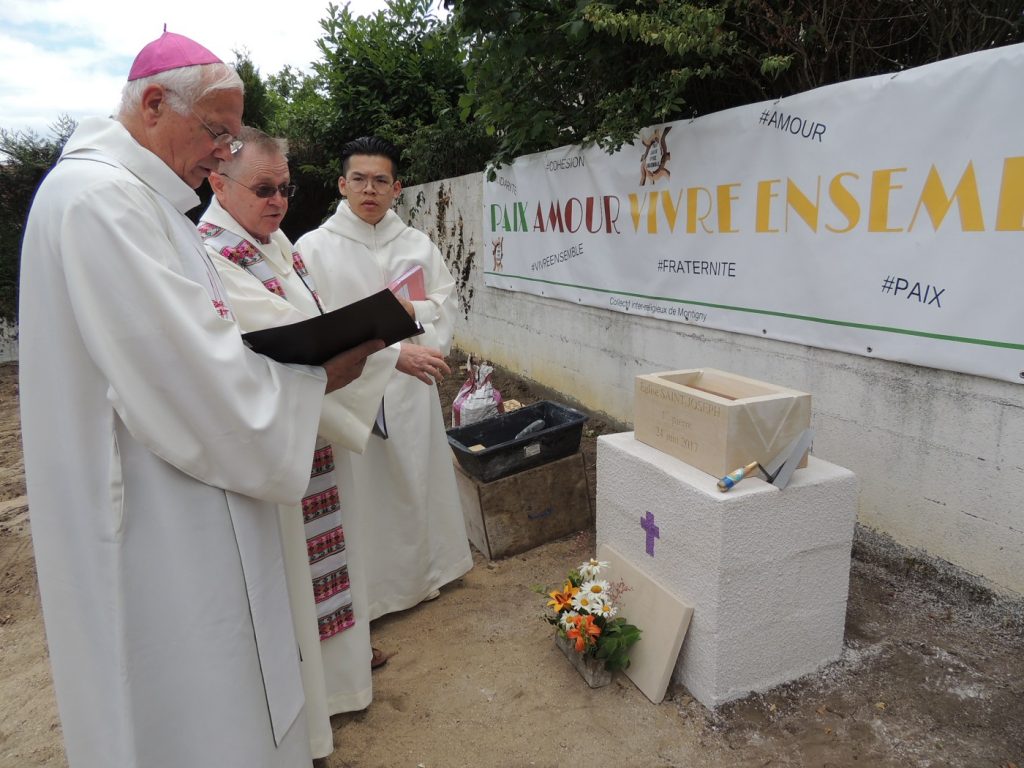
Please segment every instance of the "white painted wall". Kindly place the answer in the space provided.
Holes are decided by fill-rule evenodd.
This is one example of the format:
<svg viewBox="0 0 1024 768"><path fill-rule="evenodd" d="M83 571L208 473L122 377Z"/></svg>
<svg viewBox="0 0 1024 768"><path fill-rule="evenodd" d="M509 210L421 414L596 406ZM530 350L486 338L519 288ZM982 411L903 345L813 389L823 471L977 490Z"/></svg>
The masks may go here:
<svg viewBox="0 0 1024 768"><path fill-rule="evenodd" d="M812 393L816 456L852 470L861 481L858 521L888 534L905 546L918 548L988 580L996 589L1024 594L1024 385L897 363L621 313L486 287L481 271L491 254L482 237L482 176L471 175L406 189L401 214L435 238L457 279L462 312L456 325L456 344L620 420L631 423L634 378L636 374L695 367L717 368Z"/></svg>

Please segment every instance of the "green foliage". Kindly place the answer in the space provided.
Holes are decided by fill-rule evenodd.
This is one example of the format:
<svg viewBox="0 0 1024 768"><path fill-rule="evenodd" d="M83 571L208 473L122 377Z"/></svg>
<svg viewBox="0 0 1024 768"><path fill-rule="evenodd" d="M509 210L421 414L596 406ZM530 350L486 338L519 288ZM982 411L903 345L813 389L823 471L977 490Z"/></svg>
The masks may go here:
<svg viewBox="0 0 1024 768"><path fill-rule="evenodd" d="M353 17L346 7L328 6L328 17L321 22L325 33L317 43L324 58L314 66L331 118L326 137L332 146L337 148L353 138L373 133L387 138L400 147L407 147L418 130L425 126L435 126L443 114L455 106L464 89L463 56L458 40L448 27L430 13L431 0L390 0L388 9L370 17ZM421 180L406 176L406 180L414 183Z"/></svg>
<svg viewBox="0 0 1024 768"><path fill-rule="evenodd" d="M1019 4L998 0L975 0L969 7L940 0L840 0L834 2L750 0L445 0L455 25L471 50L467 64L468 92L458 100L463 119L480 119L499 142L489 172L519 155L569 144L597 144L611 152L633 140L642 127L799 92L848 79L901 70L952 56L1024 40L1024 18Z"/></svg>
<svg viewBox="0 0 1024 768"><path fill-rule="evenodd" d="M599 659L605 659L605 667L608 671L612 672L628 668L630 663L629 650L640 638L641 630L635 626L628 623L622 618L616 618L606 622L603 628L603 639L595 655Z"/></svg>
<svg viewBox="0 0 1024 768"><path fill-rule="evenodd" d="M445 179L466 174L480 172L495 149L495 139L487 133L483 124L477 121L463 123L455 109L449 109L438 115L436 123L423 125L408 138L404 146L403 159L405 165L402 173L405 184L414 184L432 180Z"/></svg>
<svg viewBox="0 0 1024 768"><path fill-rule="evenodd" d="M250 59L248 51L235 51L235 58L234 67L244 85L245 92L243 116L244 124L266 131L280 105L280 100L261 77L259 70Z"/></svg>
<svg viewBox="0 0 1024 768"><path fill-rule="evenodd" d="M280 106L269 127L290 139L293 176L300 188L285 225L289 233L300 233L316 226L338 194L336 184L340 171L340 150L347 141L372 133L390 140L403 150L400 178L406 185L441 179L481 170L496 144L475 121L461 122L457 105L465 91L464 50L450 23L440 21L431 11L433 0L390 0L388 8L371 16L356 17L344 6L329 4L321 26L323 33L317 43L322 58L314 64L314 73L307 76L287 70L267 80L268 90L280 99Z"/></svg>
<svg viewBox="0 0 1024 768"><path fill-rule="evenodd" d="M804 0L782 3L771 0L731 0L727 5L727 24L742 41L740 55L728 72L731 80L748 83L749 100L788 95L833 83L868 76L895 72L959 55L1024 41L1024 16L1020 2L1000 0L975 0L969 4L951 3L941 0L843 0L827 3Z"/></svg>
<svg viewBox="0 0 1024 768"><path fill-rule="evenodd" d="M56 162L64 145L77 125L68 115L61 115L51 127L52 138L41 137L33 131L10 131L0 127L0 318L13 321L16 316L21 244L28 212L35 192L43 178Z"/></svg>
<svg viewBox="0 0 1024 768"><path fill-rule="evenodd" d="M612 3L560 0L483 0L476 2L454 2L453 16L458 30L470 41L471 53L468 65L469 98L462 100L463 116L474 115L489 125L500 142L494 164L505 164L517 155L570 143L598 144L611 152L632 140L642 126L678 117L686 105L686 96L691 80L718 77L736 52L736 35L724 28L725 12L721 5L640 0Z"/></svg>
<svg viewBox="0 0 1024 768"><path fill-rule="evenodd" d="M337 182L339 166L336 159L340 149L329 136L335 113L319 88L319 78L287 68L267 80L268 89L281 103L267 129L270 134L288 137L292 180L299 186L283 224L284 231L293 239L319 226L338 197Z"/></svg>

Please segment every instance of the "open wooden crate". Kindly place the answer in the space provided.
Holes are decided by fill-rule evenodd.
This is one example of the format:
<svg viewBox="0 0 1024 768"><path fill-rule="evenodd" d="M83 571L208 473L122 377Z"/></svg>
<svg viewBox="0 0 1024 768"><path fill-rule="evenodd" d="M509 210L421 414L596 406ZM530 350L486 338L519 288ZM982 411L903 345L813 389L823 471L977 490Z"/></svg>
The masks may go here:
<svg viewBox="0 0 1024 768"><path fill-rule="evenodd" d="M472 476L456 462L454 468L469 540L489 560L511 556L592 526L594 519L583 455L578 451L571 455L488 482Z"/></svg>
<svg viewBox="0 0 1024 768"><path fill-rule="evenodd" d="M720 477L753 461L765 464L786 448L793 439L810 426L811 394L709 368L699 368L638 375L635 384L634 419L635 438L716 477ZM806 454L799 466L806 466Z"/></svg>

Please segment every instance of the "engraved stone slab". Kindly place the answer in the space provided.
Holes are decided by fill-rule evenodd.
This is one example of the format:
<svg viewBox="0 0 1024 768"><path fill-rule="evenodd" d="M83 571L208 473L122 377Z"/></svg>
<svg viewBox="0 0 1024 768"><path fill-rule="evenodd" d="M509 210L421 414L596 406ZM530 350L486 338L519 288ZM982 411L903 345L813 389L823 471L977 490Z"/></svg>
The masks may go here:
<svg viewBox="0 0 1024 768"><path fill-rule="evenodd" d="M601 573L612 585L621 580L629 587L616 602L620 615L642 630L641 638L630 650L630 665L624 672L644 694L655 704L662 702L673 673L693 611L692 607L684 603L655 581L636 564L630 562L611 546L604 544L598 548L598 559L610 562L609 568Z"/></svg>

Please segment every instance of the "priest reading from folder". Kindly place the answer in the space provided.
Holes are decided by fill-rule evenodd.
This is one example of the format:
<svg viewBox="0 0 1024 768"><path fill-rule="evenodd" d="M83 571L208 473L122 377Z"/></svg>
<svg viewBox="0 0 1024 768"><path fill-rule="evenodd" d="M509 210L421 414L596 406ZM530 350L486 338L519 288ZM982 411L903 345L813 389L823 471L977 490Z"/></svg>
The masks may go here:
<svg viewBox="0 0 1024 768"><path fill-rule="evenodd" d="M448 370L439 351L418 346L411 348L415 355L400 352L398 343L368 358L361 378L324 399L316 451L311 455L312 473L302 504L279 508L288 582L300 650L312 754L320 759L334 751L330 715L366 708L372 699L371 664L387 657L371 650L364 562L380 554L366 551L354 532L353 517L374 514L375 510L354 506L348 492L352 485L349 451L362 452L377 421L386 386L395 369L415 376L428 369L437 375ZM241 330L247 332L297 322L324 312L317 286L280 227L295 189L290 180L286 142L245 126L239 135L244 147L209 177L215 196L199 225L199 232L222 279ZM412 303L400 299L412 316Z"/></svg>
<svg viewBox="0 0 1024 768"><path fill-rule="evenodd" d="M83 119L37 193L27 223L21 260L20 351L21 420L33 540L43 611L68 763L75 768L174 768L210 766L308 768L311 760L297 647L291 617L277 513L278 504L296 505L306 492L324 396L360 376L366 356L384 345L373 341L318 366L282 365L245 348L224 289L191 221L183 214L200 202L193 190L239 148L244 86L235 72L194 40L166 32L141 50L132 67L116 119Z"/></svg>

